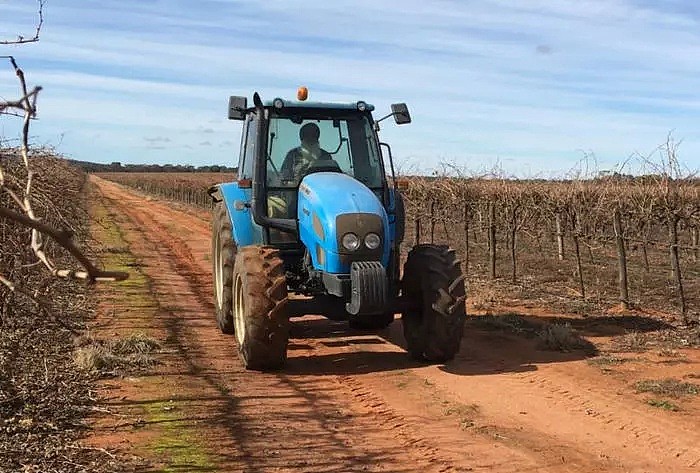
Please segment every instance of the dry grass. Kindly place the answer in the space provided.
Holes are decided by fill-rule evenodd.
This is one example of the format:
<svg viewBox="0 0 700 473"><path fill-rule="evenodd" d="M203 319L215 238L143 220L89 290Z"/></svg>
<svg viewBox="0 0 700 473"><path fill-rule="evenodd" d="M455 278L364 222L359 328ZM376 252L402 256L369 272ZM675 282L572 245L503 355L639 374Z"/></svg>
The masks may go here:
<svg viewBox="0 0 700 473"><path fill-rule="evenodd" d="M678 406L671 402L666 400L652 399L646 401L650 406L666 410L675 412L681 410Z"/></svg>
<svg viewBox="0 0 700 473"><path fill-rule="evenodd" d="M626 352L644 352L652 349L658 349L659 356L670 358L682 358L683 354L677 351L680 349L695 348L700 347L700 325L696 326L685 326L671 327L645 332L633 331L614 338L613 343L616 350Z"/></svg>
<svg viewBox="0 0 700 473"><path fill-rule="evenodd" d="M615 339L614 344L618 350L632 352L645 352L648 348L649 342L649 338L647 334L639 332L631 332Z"/></svg>
<svg viewBox="0 0 700 473"><path fill-rule="evenodd" d="M635 359L618 357L613 355L606 354L589 360L587 361L589 365L603 367L618 365L629 362L636 361Z"/></svg>
<svg viewBox="0 0 700 473"><path fill-rule="evenodd" d="M473 318L479 327L488 330L495 330L531 337L536 335L541 325L532 323L519 314L507 313L500 315L494 315L474 316Z"/></svg>
<svg viewBox="0 0 700 473"><path fill-rule="evenodd" d="M95 373L114 373L118 371L142 368L152 366L157 363L153 355L160 347L157 341L141 333L137 333L124 338L109 340L100 340L87 337L80 344L74 354L74 364L83 371Z"/></svg>
<svg viewBox="0 0 700 473"><path fill-rule="evenodd" d="M566 352L584 349L592 349L593 345L574 330L569 323L557 324L548 325L537 334L540 349Z"/></svg>
<svg viewBox="0 0 700 473"><path fill-rule="evenodd" d="M159 349L160 345L156 340L141 333L135 333L128 337L119 339L113 341L113 346L114 352L120 355L143 354L151 353Z"/></svg>
<svg viewBox="0 0 700 473"><path fill-rule="evenodd" d="M659 332L657 339L658 339L658 344L666 348L671 349L696 348L700 348L700 323L699 325L689 326L683 326Z"/></svg>
<svg viewBox="0 0 700 473"><path fill-rule="evenodd" d="M692 383L683 382L672 378L666 378L668 379L656 380L643 380L635 383L635 389L640 393L651 393L659 395L668 396L676 398L685 395L696 395L700 393L700 386Z"/></svg>
<svg viewBox="0 0 700 473"><path fill-rule="evenodd" d="M451 416L455 417L459 420L460 430L467 430L475 425L474 418L480 411L480 407L476 404L471 404L467 405L461 404L454 404L445 408L443 412L444 416Z"/></svg>

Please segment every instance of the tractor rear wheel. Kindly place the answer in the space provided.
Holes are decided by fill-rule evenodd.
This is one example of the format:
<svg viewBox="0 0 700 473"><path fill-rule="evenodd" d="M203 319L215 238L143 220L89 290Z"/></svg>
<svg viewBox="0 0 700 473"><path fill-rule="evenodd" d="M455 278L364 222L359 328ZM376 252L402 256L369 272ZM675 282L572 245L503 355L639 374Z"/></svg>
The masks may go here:
<svg viewBox="0 0 700 473"><path fill-rule="evenodd" d="M412 309L405 312L402 317L403 327L409 353L413 358L434 362L445 362L453 359L459 350L466 317L464 276L461 271L460 262L456 257L455 251L443 245L417 245L410 251L404 267L404 275L402 283L402 293L412 300Z"/></svg>
<svg viewBox="0 0 700 473"><path fill-rule="evenodd" d="M232 276L236 250L236 246L232 234L232 225L226 208L223 202L216 204L213 214L212 227L212 267L215 305L217 325L224 334L234 334L234 324L232 308L232 289L233 281Z"/></svg>
<svg viewBox="0 0 700 473"><path fill-rule="evenodd" d="M350 328L358 330L380 330L389 326L394 320L394 313L382 313L384 314L367 315L363 315L352 317L349 321Z"/></svg>
<svg viewBox="0 0 700 473"><path fill-rule="evenodd" d="M286 363L290 324L286 311L288 296L284 265L277 249L259 246L247 246L239 249L235 261L233 272L233 301L234 323L239 352L247 369L262 370L281 368Z"/></svg>

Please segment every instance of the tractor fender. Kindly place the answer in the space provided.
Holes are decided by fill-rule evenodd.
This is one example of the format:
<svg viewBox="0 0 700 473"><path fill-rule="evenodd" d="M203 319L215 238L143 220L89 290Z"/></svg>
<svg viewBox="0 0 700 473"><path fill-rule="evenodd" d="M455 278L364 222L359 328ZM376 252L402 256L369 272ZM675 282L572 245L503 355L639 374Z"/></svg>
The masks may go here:
<svg viewBox="0 0 700 473"><path fill-rule="evenodd" d="M210 195L219 199L223 202L227 210L228 215L231 220L234 241L238 247L241 247L263 243L262 228L253 222L251 210L251 193L250 189L240 189L237 182L216 185L216 191L210 190Z"/></svg>

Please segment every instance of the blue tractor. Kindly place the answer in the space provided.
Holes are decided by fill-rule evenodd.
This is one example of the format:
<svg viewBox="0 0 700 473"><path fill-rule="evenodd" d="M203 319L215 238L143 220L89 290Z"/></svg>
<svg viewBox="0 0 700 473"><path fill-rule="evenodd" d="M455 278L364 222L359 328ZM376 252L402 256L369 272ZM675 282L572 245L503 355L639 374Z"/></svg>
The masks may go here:
<svg viewBox="0 0 700 473"><path fill-rule="evenodd" d="M410 114L405 104L392 104L390 114L375 122L372 114L374 107L366 102L346 103L322 103L306 101L307 90L300 87L296 102L278 98L264 103L256 92L250 107L246 97L230 96L228 118L243 121L237 181L213 186L208 191L215 203L212 225L212 261L217 324L225 334L235 334L241 358L247 369L264 370L281 368L286 362L291 317L316 313L331 319L347 319L352 328L379 330L393 322L395 314L401 314L407 350L412 357L430 362L444 362L452 359L459 350L466 315L464 278L455 251L443 245L416 244L409 252L401 274L400 262L405 223L403 200L395 178L390 146L378 140L379 122L392 116L397 124L411 123Z"/></svg>

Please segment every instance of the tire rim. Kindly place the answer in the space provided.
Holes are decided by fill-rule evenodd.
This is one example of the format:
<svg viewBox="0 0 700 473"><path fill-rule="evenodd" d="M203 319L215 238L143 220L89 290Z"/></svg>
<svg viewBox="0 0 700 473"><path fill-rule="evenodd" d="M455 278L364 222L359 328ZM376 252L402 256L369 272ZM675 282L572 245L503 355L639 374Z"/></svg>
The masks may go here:
<svg viewBox="0 0 700 473"><path fill-rule="evenodd" d="M223 256L224 252L220 249L220 236L218 232L216 233L214 250L215 252L214 258L215 264L215 272L216 300L218 310L222 309L223 291L223 265L224 267Z"/></svg>
<svg viewBox="0 0 700 473"><path fill-rule="evenodd" d="M234 281L233 290L234 308L233 306L234 318L234 325L236 337L239 347L242 347L245 339L245 300L241 275L236 275Z"/></svg>

